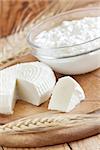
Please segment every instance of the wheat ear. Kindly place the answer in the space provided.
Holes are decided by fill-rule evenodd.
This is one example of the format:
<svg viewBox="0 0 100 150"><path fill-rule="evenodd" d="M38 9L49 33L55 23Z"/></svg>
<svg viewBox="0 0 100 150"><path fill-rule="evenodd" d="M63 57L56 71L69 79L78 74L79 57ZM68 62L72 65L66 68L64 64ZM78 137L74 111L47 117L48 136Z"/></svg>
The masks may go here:
<svg viewBox="0 0 100 150"><path fill-rule="evenodd" d="M74 115L59 114L47 114L43 113L41 114L32 116L22 119L12 122L2 126L0 126L0 134L3 133L13 134L18 133L33 133L45 131L50 130L62 128L66 128L66 127L68 128L77 126L77 127L81 125L88 125L90 122L90 124L94 122L96 122L99 126L100 124L100 119L99 115L84 115L80 114Z"/></svg>

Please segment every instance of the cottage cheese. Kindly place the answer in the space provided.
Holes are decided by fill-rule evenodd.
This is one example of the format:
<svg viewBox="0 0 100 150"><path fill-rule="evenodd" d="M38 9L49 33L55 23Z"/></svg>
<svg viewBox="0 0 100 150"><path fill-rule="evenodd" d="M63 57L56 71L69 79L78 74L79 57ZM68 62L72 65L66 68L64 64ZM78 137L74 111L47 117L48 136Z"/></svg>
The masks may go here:
<svg viewBox="0 0 100 150"><path fill-rule="evenodd" d="M58 26L55 27L50 30L44 31L37 35L33 41L32 41L36 47L37 45L36 51L32 53L41 61L47 64L52 67L55 71L64 74L81 74L89 72L94 70L100 67L100 21L100 17L85 17L85 18L78 20L68 21L64 21Z"/></svg>
<svg viewBox="0 0 100 150"><path fill-rule="evenodd" d="M96 38L100 37L100 17L86 17L80 20L67 21L63 21L60 25L48 31L44 31L40 33L40 34L35 37L34 44L42 48L41 51L41 52L48 49L49 48L56 48L63 47L67 47L67 49L62 49L62 51L58 51L56 50L50 51L48 50L48 55L55 56L64 56L72 54L78 54L84 52L90 51L91 49L100 47L100 39L98 39L92 42L85 44L74 47L69 47L71 46L87 42Z"/></svg>

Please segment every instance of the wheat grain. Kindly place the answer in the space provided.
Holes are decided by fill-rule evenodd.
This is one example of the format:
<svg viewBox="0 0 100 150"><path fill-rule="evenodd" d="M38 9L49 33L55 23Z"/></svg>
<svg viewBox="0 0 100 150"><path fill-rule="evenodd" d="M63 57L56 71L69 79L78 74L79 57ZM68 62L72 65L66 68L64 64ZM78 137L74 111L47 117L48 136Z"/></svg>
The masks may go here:
<svg viewBox="0 0 100 150"><path fill-rule="evenodd" d="M64 127L63 128L67 127L68 128L76 126L85 125L89 123L92 123L96 121L98 125L99 124L100 126L100 119L99 115L73 115L57 114L50 114L46 116L44 116L44 113L42 114L41 115L37 117L37 116L30 117L23 119L15 121L11 123L5 124L7 125L0 126L0 133L6 133L13 134L17 132L18 133L22 132L24 133L29 132L33 132L31 133L37 132L51 130Z"/></svg>

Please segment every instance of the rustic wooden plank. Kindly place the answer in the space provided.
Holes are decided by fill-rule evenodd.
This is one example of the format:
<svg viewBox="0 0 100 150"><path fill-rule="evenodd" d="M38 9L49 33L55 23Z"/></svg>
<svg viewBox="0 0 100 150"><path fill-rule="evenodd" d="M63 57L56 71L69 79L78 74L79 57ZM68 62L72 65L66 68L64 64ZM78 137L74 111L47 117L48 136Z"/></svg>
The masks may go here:
<svg viewBox="0 0 100 150"><path fill-rule="evenodd" d="M63 145L58 145L52 146L48 147L50 146L46 147L38 148L5 148L5 147L2 149L7 150L71 150L69 146L67 145L69 144L61 144ZM0 150L1 150L1 149L0 148Z"/></svg>
<svg viewBox="0 0 100 150"><path fill-rule="evenodd" d="M84 139L85 140L80 140L76 142L73 142L69 144L72 149L73 150L100 150L100 133L99 135Z"/></svg>

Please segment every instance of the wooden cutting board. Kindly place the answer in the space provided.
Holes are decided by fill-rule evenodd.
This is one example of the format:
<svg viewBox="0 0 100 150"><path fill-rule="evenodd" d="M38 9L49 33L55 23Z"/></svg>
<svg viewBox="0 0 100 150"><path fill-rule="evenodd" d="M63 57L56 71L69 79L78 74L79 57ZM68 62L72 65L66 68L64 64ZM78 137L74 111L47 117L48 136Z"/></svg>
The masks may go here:
<svg viewBox="0 0 100 150"><path fill-rule="evenodd" d="M82 75L73 76L73 78L77 80L83 88L85 92L86 97L85 101L84 101L80 104L71 112L68 114L77 113L90 113L100 109L100 69L99 69L90 73ZM17 102L14 110L14 114L12 115L7 115L9 116L4 115L0 115L0 124L4 124L8 122L10 122L14 120L22 118L30 115L37 114L41 112L46 112L48 111L47 106L48 106L48 102L49 100L40 106L38 107L32 105L26 102L20 100L18 101ZM28 55L17 59L13 61L6 65L9 66L18 63L23 62L36 61L36 58L30 55ZM63 75L55 73L57 77L58 78L62 76L64 76ZM2 66L5 67L7 66Z"/></svg>
<svg viewBox="0 0 100 150"><path fill-rule="evenodd" d="M75 123L73 128L73 126L69 128L66 127L58 129L55 129L51 131L46 131L38 133L38 129L34 130L37 132L36 134L32 133L27 134L23 133L19 134L14 134L10 123L10 125L5 124L7 123L13 121L13 120L17 120L17 124L19 124L20 120L19 122L17 119L32 115L33 118L38 118L37 115L40 114L43 118L44 112L47 112L49 118L49 113L54 113L55 115L56 111L51 111L49 112L47 108L49 100L40 106L38 107L32 105L21 100L17 101L13 115L6 116L4 115L0 115L0 124L4 124L7 125L7 129L8 131L11 126L12 134L0 134L0 143L2 146L19 147L34 147L52 145L59 144L67 142L70 142L88 137L94 135L99 134L100 132L100 117L99 119L99 123L97 119L99 116L97 118L93 116L90 116L90 118L92 117L91 122L89 122L85 124L83 120L83 114L94 112L97 110L100 110L100 91L99 93L100 85L100 69L99 69L95 71L87 74L75 76L73 76L80 84L83 88L85 92L86 96L86 97L85 101L78 105L72 112L63 114L64 115L68 115L69 118L75 114L79 113L80 116L82 112L82 119L81 117L82 124L81 124L77 126L77 119L75 120L76 124L75 126ZM9 63L8 66L14 64L22 62L31 61L37 61L35 60L37 59L30 55L28 55L24 57ZM55 73L57 77L58 78L59 78L64 75L62 75ZM60 114L61 113L58 114L57 112L57 118ZM87 117L85 118L89 118L89 116L85 116ZM29 119L26 119L26 123L27 121ZM68 125L68 123L64 126Z"/></svg>

